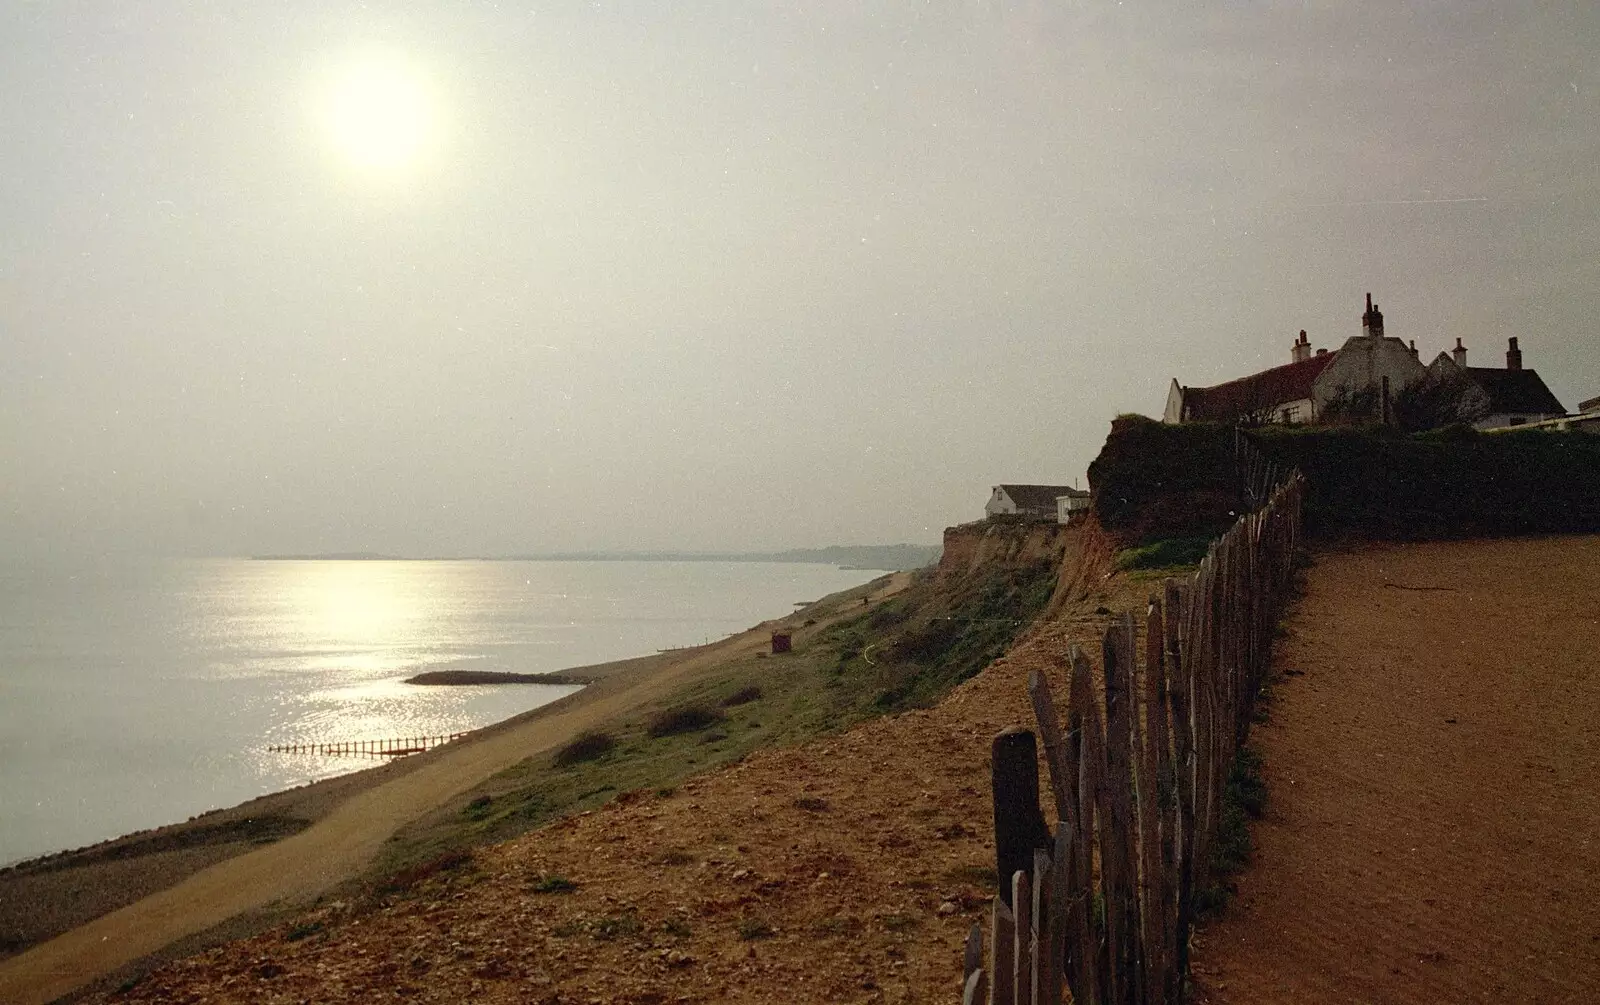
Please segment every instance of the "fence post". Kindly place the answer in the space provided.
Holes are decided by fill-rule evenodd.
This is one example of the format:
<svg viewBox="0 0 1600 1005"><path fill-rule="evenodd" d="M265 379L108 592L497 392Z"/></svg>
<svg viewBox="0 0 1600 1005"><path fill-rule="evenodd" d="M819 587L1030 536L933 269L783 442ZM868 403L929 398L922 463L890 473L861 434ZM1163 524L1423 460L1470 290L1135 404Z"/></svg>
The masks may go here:
<svg viewBox="0 0 1600 1005"><path fill-rule="evenodd" d="M1011 902L1010 879L1017 871L1028 872L1033 868L1033 849L1050 847L1051 837L1038 803L1039 787L1037 749L1034 733L1019 727L1010 727L995 736L992 746L992 781L996 861L1002 899L1016 912L1018 907Z"/></svg>
<svg viewBox="0 0 1600 1005"><path fill-rule="evenodd" d="M1078 724L1081 741L1079 787L1082 824L1077 835L1078 846L1074 853L1074 865L1080 871L1076 888L1082 891L1080 902L1074 905L1075 927L1079 939L1084 1002L1099 1005L1107 999L1109 980L1104 926L1097 926L1093 917L1093 900L1096 888L1092 865L1097 836L1108 832L1110 816L1105 778L1104 730L1094 692L1089 660L1074 644L1069 651L1072 667L1070 706ZM1103 873L1099 885L1102 905L1107 901Z"/></svg>

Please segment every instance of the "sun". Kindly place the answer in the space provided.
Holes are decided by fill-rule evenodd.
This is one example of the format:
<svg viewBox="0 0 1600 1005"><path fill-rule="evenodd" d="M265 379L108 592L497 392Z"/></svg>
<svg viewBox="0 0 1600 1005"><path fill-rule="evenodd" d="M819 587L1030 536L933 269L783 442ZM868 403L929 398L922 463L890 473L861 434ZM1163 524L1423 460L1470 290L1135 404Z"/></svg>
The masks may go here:
<svg viewBox="0 0 1600 1005"><path fill-rule="evenodd" d="M438 140L438 107L428 76L412 62L395 53L368 53L352 58L331 74L321 91L318 114L330 142L350 167L365 172L391 174L414 169Z"/></svg>

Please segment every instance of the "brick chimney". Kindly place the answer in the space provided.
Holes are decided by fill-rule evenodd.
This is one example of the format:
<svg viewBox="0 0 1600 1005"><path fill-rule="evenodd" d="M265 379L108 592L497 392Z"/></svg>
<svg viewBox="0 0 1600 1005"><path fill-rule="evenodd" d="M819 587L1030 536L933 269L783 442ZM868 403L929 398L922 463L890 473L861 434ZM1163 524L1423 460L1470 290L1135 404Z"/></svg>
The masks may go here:
<svg viewBox="0 0 1600 1005"><path fill-rule="evenodd" d="M1522 354L1518 345L1518 337L1510 337L1508 350L1506 354L1506 368L1509 370L1522 370Z"/></svg>
<svg viewBox="0 0 1600 1005"><path fill-rule="evenodd" d="M1370 291L1366 296L1366 310L1362 318L1364 333L1370 337L1377 338L1384 338L1383 317L1377 306L1373 303Z"/></svg>
<svg viewBox="0 0 1600 1005"><path fill-rule="evenodd" d="M1454 349L1451 352L1452 359L1457 366L1466 367L1467 350L1463 345L1461 340L1458 336Z"/></svg>
<svg viewBox="0 0 1600 1005"><path fill-rule="evenodd" d="M1409 343L1409 350L1414 359L1419 359L1419 352L1413 339Z"/></svg>
<svg viewBox="0 0 1600 1005"><path fill-rule="evenodd" d="M1301 362L1311 357L1311 351L1306 330L1301 330L1297 340L1293 343L1291 352L1292 362Z"/></svg>

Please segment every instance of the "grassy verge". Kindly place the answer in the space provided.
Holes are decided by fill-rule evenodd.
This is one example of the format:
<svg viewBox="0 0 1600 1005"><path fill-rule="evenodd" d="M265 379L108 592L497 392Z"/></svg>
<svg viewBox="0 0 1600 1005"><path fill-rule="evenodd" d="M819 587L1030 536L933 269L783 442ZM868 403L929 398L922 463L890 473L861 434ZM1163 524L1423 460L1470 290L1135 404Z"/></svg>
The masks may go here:
<svg viewBox="0 0 1600 1005"><path fill-rule="evenodd" d="M1253 849L1249 822L1261 818L1267 801L1267 789L1261 772L1262 762L1259 754L1250 746L1238 749L1225 784L1217 833L1211 849L1211 886L1195 893L1195 908L1201 916L1215 914L1225 908L1234 891L1233 878L1248 866L1252 858Z"/></svg>

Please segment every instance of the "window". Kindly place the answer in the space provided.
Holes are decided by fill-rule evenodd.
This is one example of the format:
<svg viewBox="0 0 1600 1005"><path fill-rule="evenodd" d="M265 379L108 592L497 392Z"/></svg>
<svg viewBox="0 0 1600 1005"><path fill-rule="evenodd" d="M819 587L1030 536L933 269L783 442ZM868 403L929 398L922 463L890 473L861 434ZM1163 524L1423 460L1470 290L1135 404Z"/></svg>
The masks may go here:
<svg viewBox="0 0 1600 1005"><path fill-rule="evenodd" d="M1525 424L1527 420L1522 416L1509 417L1509 426L1519 426Z"/></svg>

